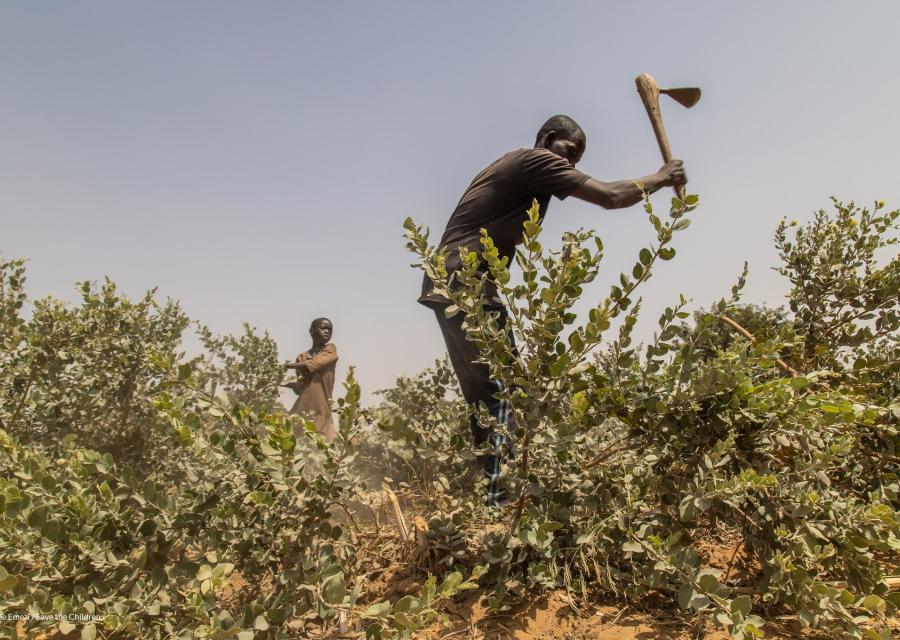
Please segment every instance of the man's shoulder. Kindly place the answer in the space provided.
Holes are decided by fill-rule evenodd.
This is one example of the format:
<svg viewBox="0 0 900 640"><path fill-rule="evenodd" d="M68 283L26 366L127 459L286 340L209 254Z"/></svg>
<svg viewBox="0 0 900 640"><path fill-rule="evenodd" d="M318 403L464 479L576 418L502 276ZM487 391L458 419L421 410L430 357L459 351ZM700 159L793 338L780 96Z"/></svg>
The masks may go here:
<svg viewBox="0 0 900 640"><path fill-rule="evenodd" d="M545 157L551 158L558 157L557 155L547 149L539 147L534 148L519 148L509 151L499 158L496 162L506 162L521 161L528 158Z"/></svg>
<svg viewBox="0 0 900 640"><path fill-rule="evenodd" d="M566 160L548 149L540 147L534 148L521 148L507 152L492 165L499 170L535 171L539 172L564 170L572 168L571 164Z"/></svg>
<svg viewBox="0 0 900 640"><path fill-rule="evenodd" d="M559 159L554 153L542 148L518 148L507 152L485 168L479 177L497 178L532 171L536 168L552 163L554 158Z"/></svg>

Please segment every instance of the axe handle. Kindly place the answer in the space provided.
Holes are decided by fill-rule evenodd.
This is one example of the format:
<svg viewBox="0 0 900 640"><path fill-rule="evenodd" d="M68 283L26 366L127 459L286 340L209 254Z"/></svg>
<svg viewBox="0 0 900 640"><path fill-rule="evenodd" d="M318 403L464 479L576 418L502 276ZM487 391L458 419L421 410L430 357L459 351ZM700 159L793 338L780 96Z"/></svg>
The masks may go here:
<svg viewBox="0 0 900 640"><path fill-rule="evenodd" d="M672 154L669 141L661 117L658 107L653 111L648 111L654 131L664 162L669 162L672 158Z"/></svg>
<svg viewBox="0 0 900 640"><path fill-rule="evenodd" d="M647 109L664 162L668 162L673 158L668 138L664 126L657 102L654 110ZM684 200L685 192L683 186L678 186L673 188L679 199Z"/></svg>
<svg viewBox="0 0 900 640"><path fill-rule="evenodd" d="M668 138L663 123L659 105L659 90L654 86L652 87L644 81L642 76L639 76L636 82L640 96L650 119L664 162L669 162L672 158L672 154ZM683 200L685 195L683 186L675 187L676 195Z"/></svg>

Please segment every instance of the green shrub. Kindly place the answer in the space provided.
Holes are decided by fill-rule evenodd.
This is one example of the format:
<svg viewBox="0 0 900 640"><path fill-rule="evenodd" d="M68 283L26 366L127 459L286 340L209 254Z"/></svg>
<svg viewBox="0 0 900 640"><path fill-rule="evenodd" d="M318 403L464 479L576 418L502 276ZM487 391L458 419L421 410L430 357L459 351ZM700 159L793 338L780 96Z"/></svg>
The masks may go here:
<svg viewBox="0 0 900 640"><path fill-rule="evenodd" d="M580 322L572 308L601 272L602 242L589 230L566 234L559 252L543 249L536 208L529 212L522 249L515 256L524 276L516 285L488 236L481 256L469 252L452 281L425 233L407 221L407 239L441 293L449 297L494 377L503 380L521 431L512 435L518 451L505 470L514 505L499 514L480 505L465 407L446 360L384 392L380 405L364 411L352 370L338 404L340 436L328 446L310 423L286 415L274 400L281 373L275 342L245 326L243 335L218 338L201 328L205 353L191 360L179 350L187 319L175 302L157 303L152 292L132 303L111 284L81 284L81 302L72 309L51 299L37 301L28 316L23 262L0 260L0 610L33 614L22 629L9 619L0 623L0 634L80 633L82 638L280 638L298 619L327 625L355 617L370 638L405 639L442 617L441 607L462 590L483 588L491 607L505 609L513 598L557 587L579 594L601 591L626 600L666 592L680 608L709 615L738 639L762 636L763 610L775 606L836 637L886 639L885 617L896 615L900 599L885 583L885 571L900 550L898 259L891 254L900 215L835 203L835 214L820 212L805 226L781 224L774 237L791 290L789 312L741 304L746 268L729 296L690 318L684 297L662 313L654 340L639 346L631 336L641 307L637 289L676 252L671 245L698 201L692 196L674 203L666 220L645 206L655 239ZM415 522L415 545L401 554L424 582L392 603L364 590L365 554L381 554L351 515L365 480L380 482L387 474L424 516ZM728 530L750 556L759 574L740 577L708 565L702 546L716 530ZM478 261L485 261L507 305L518 351L479 301L485 278ZM752 332L753 340L729 332L719 316L734 318Z"/></svg>
<svg viewBox="0 0 900 640"><path fill-rule="evenodd" d="M750 610L765 603L785 604L804 624L862 638L862 622L896 612L897 597L888 593L882 562L899 549L896 401L834 374L837 363L871 358L870 346L860 336L896 341L897 297L885 294L897 276L897 259L877 268L870 251L890 243L882 235L896 229L897 212L879 217L839 205L835 224L819 213L809 227L833 232L801 230L802 241L787 245L785 226L775 235L786 261L781 270L794 284L788 334L800 341L784 343L781 331L763 331L753 343L741 338L724 343L716 316L701 316L687 339L674 323L686 315L683 298L660 317L660 330L642 357L630 338L641 304L633 295L658 265L676 254L670 245L675 233L687 227L697 197L674 201L668 222L646 207L656 238L580 326L571 308L599 273L603 244L591 231L565 234L561 251L547 253L541 245L537 206L524 224L524 243L515 258L523 272L523 283L514 285L490 238L484 235L482 255L462 251L462 269L451 276L444 267L444 258L410 220L406 224L408 242L440 293L452 301L447 315L462 312L468 337L477 343L493 377L503 381L519 426L518 453L507 480L517 499L504 531L487 539L484 553L493 570L495 607L521 585L538 589L560 586L581 591L591 585L636 597L655 589L674 593L681 608L708 611L737 638L758 637L763 621ZM803 300L833 300L838 290L851 307L851 290L823 277L805 292L798 291L803 265L818 263L821 242L830 242L832 260L842 260L844 281L874 284L862 307L877 321L871 331L850 326L868 316L833 304L826 321L833 335L818 329ZM758 580L736 591L721 572L704 565L697 544L714 521L737 532L763 570ZM485 276L477 266L485 261L507 307L519 353L480 302ZM715 305L716 315L735 314L746 270L728 298ZM786 376L774 363L786 350L801 367L802 375ZM877 375L897 375L897 361L881 360ZM618 337L604 345L603 338L618 318ZM851 239L857 249L840 248Z"/></svg>
<svg viewBox="0 0 900 640"><path fill-rule="evenodd" d="M361 436L359 460L361 475L370 477L379 484L385 477L401 488L408 487L416 496L431 499L464 494L464 488L477 482L477 474L465 472L473 466L474 454L469 445L468 409L461 397L449 360L445 358L413 377L398 377L394 387L378 392L383 401L369 412L374 428Z"/></svg>

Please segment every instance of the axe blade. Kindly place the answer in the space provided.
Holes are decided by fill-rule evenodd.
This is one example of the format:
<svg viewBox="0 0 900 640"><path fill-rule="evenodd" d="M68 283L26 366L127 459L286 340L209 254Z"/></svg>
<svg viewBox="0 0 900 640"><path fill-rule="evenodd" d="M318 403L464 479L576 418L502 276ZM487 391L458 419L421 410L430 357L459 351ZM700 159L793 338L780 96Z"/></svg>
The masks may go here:
<svg viewBox="0 0 900 640"><path fill-rule="evenodd" d="M683 88L661 88L659 92L667 95L686 108L690 108L696 104L701 98L701 92L700 88L694 87L685 87Z"/></svg>

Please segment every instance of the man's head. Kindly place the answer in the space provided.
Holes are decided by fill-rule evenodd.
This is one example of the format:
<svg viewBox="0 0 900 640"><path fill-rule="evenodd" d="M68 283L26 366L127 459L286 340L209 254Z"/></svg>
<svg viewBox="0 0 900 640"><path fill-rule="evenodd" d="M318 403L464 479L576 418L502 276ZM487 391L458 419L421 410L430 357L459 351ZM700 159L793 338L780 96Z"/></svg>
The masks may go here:
<svg viewBox="0 0 900 640"><path fill-rule="evenodd" d="M564 115L557 115L548 119L539 130L536 137L535 148L545 148L567 160L574 166L582 158L586 145L586 137L582 129L571 117Z"/></svg>
<svg viewBox="0 0 900 640"><path fill-rule="evenodd" d="M329 342L332 336L333 330L332 322L327 318L322 317L314 319L310 326L309 332L315 346L323 346Z"/></svg>

